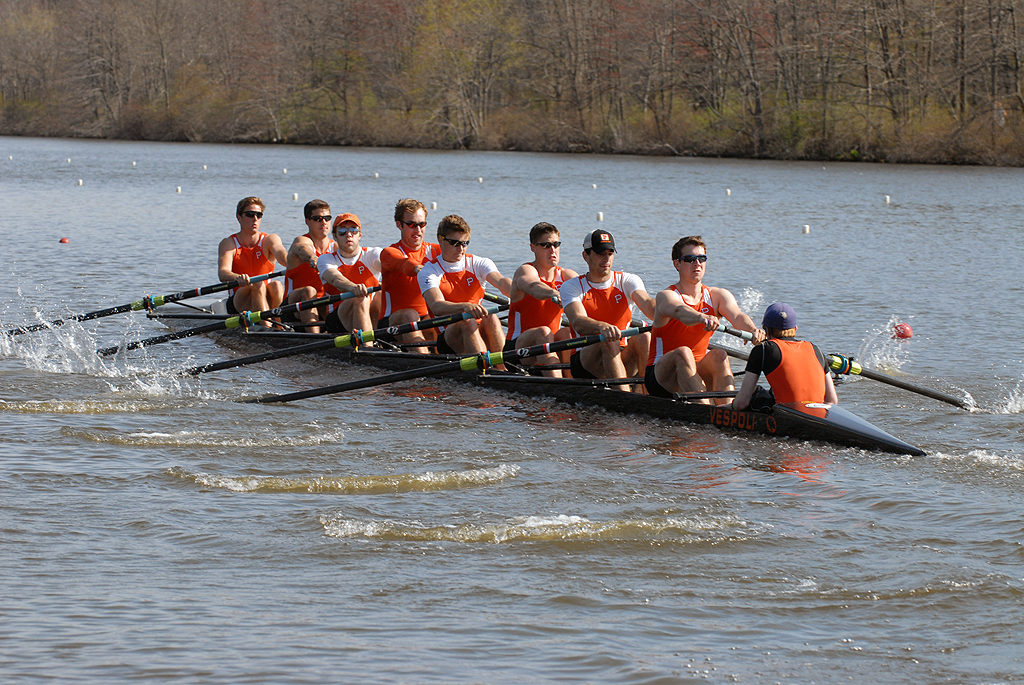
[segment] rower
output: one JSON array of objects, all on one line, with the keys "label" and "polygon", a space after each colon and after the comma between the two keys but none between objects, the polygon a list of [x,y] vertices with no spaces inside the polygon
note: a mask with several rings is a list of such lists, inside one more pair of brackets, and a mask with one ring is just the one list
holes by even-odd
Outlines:
[{"label": "rower", "polygon": [[753,334],[755,344],[764,341],[765,335],[740,308],[731,292],[724,288],[707,286],[702,282],[708,259],[705,244],[700,235],[680,238],[673,246],[671,254],[673,264],[678,274],[678,282],[657,293],[652,342],[645,375],[645,386],[649,394],[669,398],[675,393],[703,392],[710,388],[714,391],[730,391],[734,389],[734,381],[727,354],[723,349],[708,350],[710,338],[719,325],[719,317],[725,317],[736,328]]},{"label": "rower", "polygon": [[[316,262],[320,256],[332,252],[336,247],[335,241],[331,239],[331,211],[328,202],[315,198],[305,204],[303,211],[307,232],[295,238],[289,248],[287,256],[285,280],[285,296],[287,304],[291,304],[324,296],[325,292]],[[325,319],[328,313],[326,307],[302,310],[292,316],[305,325],[306,332],[319,333],[321,328],[317,325],[308,325],[319,319]],[[288,320],[290,316],[286,315],[282,318]]]},{"label": "rower", "polygon": [[496,314],[489,314],[482,303],[485,281],[507,296],[510,292],[511,280],[501,274],[491,259],[467,253],[471,238],[471,228],[461,216],[452,214],[445,217],[438,223],[437,234],[440,245],[440,256],[427,264],[418,273],[419,286],[429,310],[433,316],[463,313],[471,313],[476,317],[445,326],[438,336],[437,352],[448,354],[467,354],[502,351],[506,338],[501,323]]},{"label": "rower", "polygon": [[236,208],[236,219],[239,224],[239,231],[221,241],[218,248],[218,277],[221,282],[240,281],[244,284],[230,291],[227,301],[227,309],[230,314],[237,314],[242,311],[262,311],[280,306],[284,295],[283,284],[278,281],[266,280],[250,285],[249,278],[271,273],[275,263],[286,264],[287,253],[278,234],[261,232],[260,227],[266,206],[260,198],[251,196],[238,201]]},{"label": "rower", "polygon": [[[586,236],[583,243],[583,258],[588,266],[587,274],[567,280],[561,287],[560,295],[566,316],[574,331],[580,335],[602,334],[608,336],[608,341],[584,348],[573,354],[570,360],[570,369],[574,378],[620,378],[636,376],[641,363],[647,358],[651,335],[647,332],[630,337],[628,343],[621,338],[621,329],[629,328],[632,317],[631,303],[636,305],[645,316],[654,317],[655,301],[646,290],[641,278],[635,274],[612,270],[616,250],[613,236],[605,230],[596,230]],[[632,391],[632,387],[623,385],[621,390]]]},{"label": "rower", "polygon": [[368,289],[380,284],[382,247],[361,247],[361,223],[357,215],[350,213],[342,213],[334,221],[332,234],[337,246],[333,251],[320,257],[316,263],[327,294],[350,292],[357,293],[356,297],[331,306],[331,313],[327,319],[327,330],[336,335],[358,330],[366,331],[373,330],[379,306],[375,313],[373,307],[376,298],[368,296]]},{"label": "rower", "polygon": [[[569,338],[572,334],[570,329],[561,325],[563,312],[558,288],[566,281],[579,275],[572,270],[559,266],[561,240],[558,229],[550,223],[540,221],[530,229],[530,248],[534,255],[534,260],[519,266],[512,278],[508,324],[508,337],[504,349],[514,349],[548,343]],[[552,353],[524,359],[522,363],[544,367],[556,364],[560,361],[557,354]],[[562,377],[561,369],[544,370],[544,375]]]},{"label": "rower", "polygon": [[829,369],[829,364],[818,347],[811,342],[796,339],[797,323],[795,311],[790,305],[783,303],[772,303],[765,312],[762,324],[767,333],[768,339],[754,347],[750,353],[740,390],[732,403],[733,409],[742,410],[751,407],[760,374],[764,373],[771,387],[770,396],[764,404],[799,402],[821,402],[837,404],[838,399]]},{"label": "rower", "polygon": [[[400,240],[383,250],[380,257],[381,267],[381,286],[383,294],[382,318],[377,323],[377,327],[394,326],[414,322],[427,315],[428,311],[418,284],[417,275],[424,264],[440,255],[439,244],[424,242],[427,213],[425,205],[416,199],[402,199],[395,206],[394,219],[401,236]],[[423,342],[427,340],[423,332],[416,331],[399,337],[400,342]],[[420,347],[419,351],[426,352],[426,348]]]}]

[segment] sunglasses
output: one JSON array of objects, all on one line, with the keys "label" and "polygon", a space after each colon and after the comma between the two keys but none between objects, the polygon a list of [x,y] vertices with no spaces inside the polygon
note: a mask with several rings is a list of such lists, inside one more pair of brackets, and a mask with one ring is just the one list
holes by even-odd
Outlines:
[{"label": "sunglasses", "polygon": [[334,232],[337,234],[346,234],[350,233],[354,234],[360,232],[360,228],[355,226],[339,226],[334,228]]},{"label": "sunglasses", "polygon": [[331,221],[332,217],[331,215],[320,215],[316,216],[311,216],[308,220],[321,222],[328,223]]},{"label": "sunglasses", "polygon": [[559,241],[549,241],[547,242],[539,242],[533,244],[546,249],[549,248],[559,248],[562,243]]},{"label": "sunglasses", "polygon": [[252,218],[259,219],[263,217],[263,211],[246,211],[242,213],[245,217],[252,219]]},{"label": "sunglasses", "polygon": [[427,221],[417,222],[409,222],[402,220],[401,222],[405,227],[410,228],[425,228],[427,224]]},{"label": "sunglasses", "polygon": [[682,261],[687,263],[691,263],[695,262],[704,263],[708,261],[708,256],[703,254],[698,254],[694,255],[685,255],[681,257],[676,261]]},{"label": "sunglasses", "polygon": [[470,244],[470,240],[459,240],[447,238],[443,239],[450,245],[454,247],[466,247]]}]

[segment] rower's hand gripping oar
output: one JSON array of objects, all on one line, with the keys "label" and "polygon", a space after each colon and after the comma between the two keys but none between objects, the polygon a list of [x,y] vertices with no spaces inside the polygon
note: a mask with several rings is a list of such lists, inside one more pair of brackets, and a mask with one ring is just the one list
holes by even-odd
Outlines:
[{"label": "rower's hand gripping oar", "polygon": [[[826,355],[831,369],[837,374],[849,374],[858,375],[919,394],[968,410],[972,407],[965,401],[948,394],[905,381],[870,369],[865,368],[851,357],[835,354]],[[753,337],[748,333],[720,325],[718,330],[750,341]],[[730,349],[726,347],[712,343],[712,347],[725,350],[729,355],[744,360],[750,358],[747,353]]]},{"label": "rower's hand gripping oar", "polygon": [[[95,311],[71,315],[65,318],[20,327],[6,331],[6,335],[13,336],[55,327],[74,321],[85,321],[130,311],[148,310],[165,304],[218,292],[242,285],[239,280],[228,282],[224,282],[160,296],[146,296],[139,300],[129,303]],[[250,278],[250,284],[284,275],[284,271],[276,272]]]},{"label": "rower's hand gripping oar", "polygon": [[[340,349],[359,346],[379,339],[383,336],[395,336],[449,325],[475,317],[468,311],[394,326],[385,327],[369,331],[357,331],[330,339],[294,346],[241,358],[196,366],[183,370],[182,374],[194,375],[237,367],[304,353],[333,348]],[[508,309],[509,305],[505,304],[500,306],[488,308],[488,314],[495,314]]]},{"label": "rower's hand gripping oar", "polygon": [[[277,403],[378,386],[401,381],[438,375],[454,371],[474,371],[500,365],[506,362],[596,344],[611,339],[605,334],[595,335],[576,338],[495,353],[484,353],[463,357],[457,360],[365,379],[285,394],[271,395],[243,400],[246,403]],[[649,326],[621,330],[621,337],[624,338],[651,330]]]},{"label": "rower's hand gripping oar", "polygon": [[[97,350],[99,356],[108,356],[116,353],[120,350],[130,350],[220,330],[228,330],[246,327],[288,313],[307,310],[360,296],[352,291],[303,301],[259,312],[246,312],[219,322],[136,341],[120,346],[113,346]],[[375,286],[367,289],[367,294],[378,291],[381,286]]]}]

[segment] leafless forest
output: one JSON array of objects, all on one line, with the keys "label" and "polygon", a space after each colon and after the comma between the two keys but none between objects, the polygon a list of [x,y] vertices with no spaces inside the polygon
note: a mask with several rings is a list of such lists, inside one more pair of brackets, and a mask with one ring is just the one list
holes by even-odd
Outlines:
[{"label": "leafless forest", "polygon": [[262,142],[695,155],[1021,165],[1024,161],[1021,0],[306,0],[0,0],[0,134],[201,141]]}]

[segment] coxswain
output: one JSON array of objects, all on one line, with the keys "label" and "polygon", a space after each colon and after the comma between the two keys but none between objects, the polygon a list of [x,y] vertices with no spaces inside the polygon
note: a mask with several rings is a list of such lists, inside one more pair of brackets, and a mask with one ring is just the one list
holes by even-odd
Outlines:
[{"label": "coxswain", "polygon": [[273,233],[263,233],[260,228],[266,206],[260,198],[251,196],[238,201],[236,208],[236,217],[240,231],[220,241],[218,251],[218,277],[221,282],[241,281],[242,285],[230,291],[227,301],[227,309],[230,314],[237,314],[243,311],[263,311],[281,306],[285,289],[280,281],[266,280],[251,284],[249,278],[273,273],[275,263],[284,265],[287,261],[287,253],[279,236]]},{"label": "coxswain", "polygon": [[[586,274],[565,281],[559,291],[565,313],[574,332],[580,335],[605,334],[608,339],[604,342],[582,348],[570,357],[570,370],[574,378],[623,378],[636,376],[640,366],[647,357],[650,343],[650,332],[632,336],[627,341],[621,338],[621,330],[629,327],[632,320],[632,303],[648,318],[654,317],[655,301],[646,290],[641,278],[635,274],[612,270],[616,250],[613,236],[605,230],[595,230],[584,238],[582,256],[588,267]],[[623,384],[620,388],[628,392],[634,388]]]},{"label": "coxswain", "polygon": [[[740,308],[733,294],[725,288],[707,286],[703,283],[708,257],[705,244],[700,235],[680,238],[673,246],[671,253],[672,263],[678,274],[678,281],[657,294],[651,346],[645,374],[645,386],[650,395],[669,397],[676,393],[693,393],[707,391],[730,391],[734,389],[734,381],[728,357],[723,349],[708,350],[710,339],[723,317],[737,329],[753,333],[755,344],[765,340],[765,335]],[[727,404],[730,400],[724,399],[720,403]]]},{"label": "coxswain", "polygon": [[818,347],[811,342],[796,339],[797,323],[795,311],[790,305],[783,303],[774,303],[766,309],[762,323],[767,335],[767,340],[755,346],[750,353],[740,390],[732,403],[733,409],[742,410],[750,407],[758,387],[757,382],[762,372],[766,377],[771,388],[771,396],[765,404],[779,403],[808,402],[838,404],[838,399],[827,360]]},{"label": "coxswain", "polygon": [[334,220],[333,235],[337,249],[318,258],[318,269],[328,294],[357,293],[356,297],[344,300],[331,307],[332,313],[327,320],[327,331],[338,334],[359,330],[365,331],[372,330],[376,321],[373,305],[375,300],[367,290],[380,284],[382,247],[362,247],[360,243],[362,234],[359,217],[351,213],[343,213]]},{"label": "coxswain", "polygon": [[489,314],[482,303],[485,281],[507,296],[510,292],[511,279],[502,275],[491,259],[471,254],[467,251],[471,238],[471,228],[461,216],[452,214],[445,217],[438,223],[437,236],[440,246],[440,255],[422,268],[418,274],[418,283],[429,312],[435,317],[469,312],[476,318],[463,320],[439,329],[437,352],[443,354],[467,354],[502,351],[506,338],[501,323],[496,314]]},{"label": "coxswain", "polygon": [[[427,210],[423,203],[414,199],[402,199],[395,206],[394,219],[401,236],[399,241],[384,249],[381,254],[381,285],[383,296],[383,305],[381,318],[377,327],[394,326],[414,322],[427,315],[428,311],[418,284],[417,275],[423,264],[436,258],[440,253],[439,244],[424,242],[424,236],[427,223]],[[399,337],[399,342],[407,343],[424,342],[428,339],[424,332],[417,331]],[[433,331],[426,331],[427,335],[433,340]],[[425,353],[426,348],[414,348]]]},{"label": "coxswain", "polygon": [[[559,230],[551,223],[541,222],[532,227],[529,234],[530,248],[534,255],[533,261],[521,265],[512,276],[507,338],[505,349],[514,349],[549,343],[558,340],[568,339],[572,334],[571,329],[562,326],[563,311],[560,298],[559,289],[564,282],[579,275],[574,271],[559,266],[561,240]],[[551,353],[521,360],[524,363],[542,367],[554,365],[560,361],[557,354]],[[561,369],[543,370],[544,375],[562,377]]]},{"label": "coxswain", "polygon": [[[303,211],[307,232],[295,238],[288,250],[285,279],[285,301],[290,304],[321,297],[326,293],[317,266],[318,258],[335,250],[336,244],[331,237],[331,212],[329,204],[325,200],[315,199],[305,204]],[[320,327],[311,323],[326,318],[328,311],[325,306],[314,309],[308,309],[297,312],[294,317],[303,324],[306,331],[312,333],[320,333]]]}]

